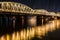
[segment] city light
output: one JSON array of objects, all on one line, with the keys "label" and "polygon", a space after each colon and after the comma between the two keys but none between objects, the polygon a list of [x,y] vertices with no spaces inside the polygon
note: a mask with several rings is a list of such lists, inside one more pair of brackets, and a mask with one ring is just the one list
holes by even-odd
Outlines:
[{"label": "city light", "polygon": [[9,39],[14,40],[28,40],[29,38],[29,40],[35,36],[36,34],[38,38],[42,38],[42,36],[46,36],[44,35],[48,33],[48,31],[53,32],[55,30],[57,29],[55,28],[59,29],[59,24],[60,26],[59,21],[58,19],[57,22],[58,25],[55,25],[55,27],[53,22],[55,21],[51,21],[51,25],[50,23],[45,25],[42,26],[44,27],[40,26],[35,27],[25,30],[27,29],[24,29],[19,32],[17,31],[18,32],[13,32],[12,35],[9,34],[1,36],[0,39],[1,40],[11,40]]}]

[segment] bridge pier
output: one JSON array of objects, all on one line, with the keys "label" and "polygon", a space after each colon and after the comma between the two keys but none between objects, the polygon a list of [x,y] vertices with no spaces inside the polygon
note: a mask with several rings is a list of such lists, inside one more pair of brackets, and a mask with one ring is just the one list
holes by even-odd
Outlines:
[{"label": "bridge pier", "polygon": [[26,28],[27,28],[27,16],[23,15],[17,15],[19,16],[15,15],[13,17],[13,27],[15,31],[20,30]]},{"label": "bridge pier", "polygon": [[13,26],[14,30],[18,30],[19,29],[20,31],[20,27],[22,29],[26,28],[24,29],[27,29],[27,27],[33,27],[37,25],[37,17],[34,15],[28,15],[30,16],[26,15],[22,15],[18,16],[13,16]]},{"label": "bridge pier", "polygon": [[45,24],[49,21],[49,16],[39,15],[37,15],[37,26],[39,26]]},{"label": "bridge pier", "polygon": [[28,26],[33,27],[37,25],[37,16],[33,15],[31,15],[27,16],[27,18]]}]

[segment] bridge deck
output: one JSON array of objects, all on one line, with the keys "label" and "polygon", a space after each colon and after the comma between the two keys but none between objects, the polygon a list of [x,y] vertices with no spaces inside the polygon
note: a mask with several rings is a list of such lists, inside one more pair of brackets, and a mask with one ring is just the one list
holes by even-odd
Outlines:
[{"label": "bridge deck", "polygon": [[[50,16],[57,16],[57,17],[60,17],[60,14],[59,13],[51,13],[45,10],[45,11],[44,10],[40,10],[40,9],[39,10],[38,9],[37,10],[34,10],[31,8],[25,5],[20,3],[16,3],[16,2],[0,2],[0,12],[11,12],[12,13],[14,12],[14,13],[19,13],[19,14],[31,14],[34,15],[34,14],[38,14],[38,15],[47,15],[48,16],[50,15]],[[40,11],[39,11],[40,10]]]}]

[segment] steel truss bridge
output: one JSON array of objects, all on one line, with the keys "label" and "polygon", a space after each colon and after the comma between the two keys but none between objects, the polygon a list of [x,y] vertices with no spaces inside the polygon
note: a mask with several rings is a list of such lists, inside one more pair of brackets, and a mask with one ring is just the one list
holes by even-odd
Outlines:
[{"label": "steel truss bridge", "polygon": [[[47,10],[44,10],[44,9],[33,9],[25,5],[20,3],[16,3],[16,2],[0,2],[0,40],[29,40],[34,37],[36,34],[40,39],[42,36],[45,36],[46,33],[48,33],[48,31],[51,31],[52,32],[56,30],[59,29],[60,23],[59,22],[60,22],[60,14],[59,13],[55,13],[55,12],[48,12]],[[49,26],[50,24],[49,24],[52,21],[52,27]],[[46,26],[45,28],[44,26]],[[19,31],[18,33],[17,31]],[[43,27],[40,27],[43,26]],[[40,29],[42,29],[40,30]],[[33,33],[31,34],[31,33]],[[15,39],[15,38],[17,38]],[[47,23],[48,23],[48,24]],[[46,24],[47,24],[47,25]],[[50,28],[51,28],[51,29]],[[12,31],[13,30],[13,31]],[[43,31],[43,32],[42,31]],[[42,33],[42,34],[41,34]]]},{"label": "steel truss bridge", "polygon": [[[53,12],[49,12],[43,9],[37,9],[33,10],[33,9],[23,4],[14,2],[0,2],[0,11],[5,12],[12,12],[21,14],[25,13],[23,14],[36,14],[45,15],[56,16],[60,16],[60,14],[57,14]],[[53,13],[53,14],[52,15],[52,13]]]}]

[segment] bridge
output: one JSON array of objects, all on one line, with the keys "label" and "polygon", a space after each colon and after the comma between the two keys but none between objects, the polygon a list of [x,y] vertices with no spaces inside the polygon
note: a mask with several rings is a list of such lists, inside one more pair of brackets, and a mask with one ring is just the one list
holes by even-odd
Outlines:
[{"label": "bridge", "polygon": [[53,16],[51,15],[56,16],[60,16],[59,12],[58,14],[54,13],[52,14],[49,12],[43,9],[41,10],[42,9],[37,9],[33,10],[33,9],[23,4],[14,2],[0,2],[0,11],[5,12],[12,12],[22,14],[20,13],[24,14],[22,13],[27,14],[36,14],[45,15],[49,15]]},{"label": "bridge", "polygon": [[[32,38],[36,35],[37,37],[42,38],[42,36],[45,36],[46,33],[48,33],[48,31],[52,32],[56,30],[59,29],[60,26],[60,23],[59,22],[60,22],[60,13],[55,13],[55,12],[48,12],[47,10],[44,10],[44,9],[33,9],[25,5],[20,3],[16,3],[16,2],[0,2],[0,40],[10,40],[11,39],[11,40],[29,40]],[[40,29],[42,29],[40,30]],[[19,35],[21,35],[19,36]],[[22,37],[24,37],[22,38]],[[52,26],[51,25],[52,25]],[[46,26],[46,27],[45,27]],[[43,32],[42,32],[43,31]],[[29,33],[30,33],[30,34]],[[32,33],[32,34],[31,34]],[[25,37],[26,36],[26,37]],[[12,37],[12,38],[11,37]],[[19,38],[20,37],[20,38]],[[15,39],[16,38],[16,39]]]}]

